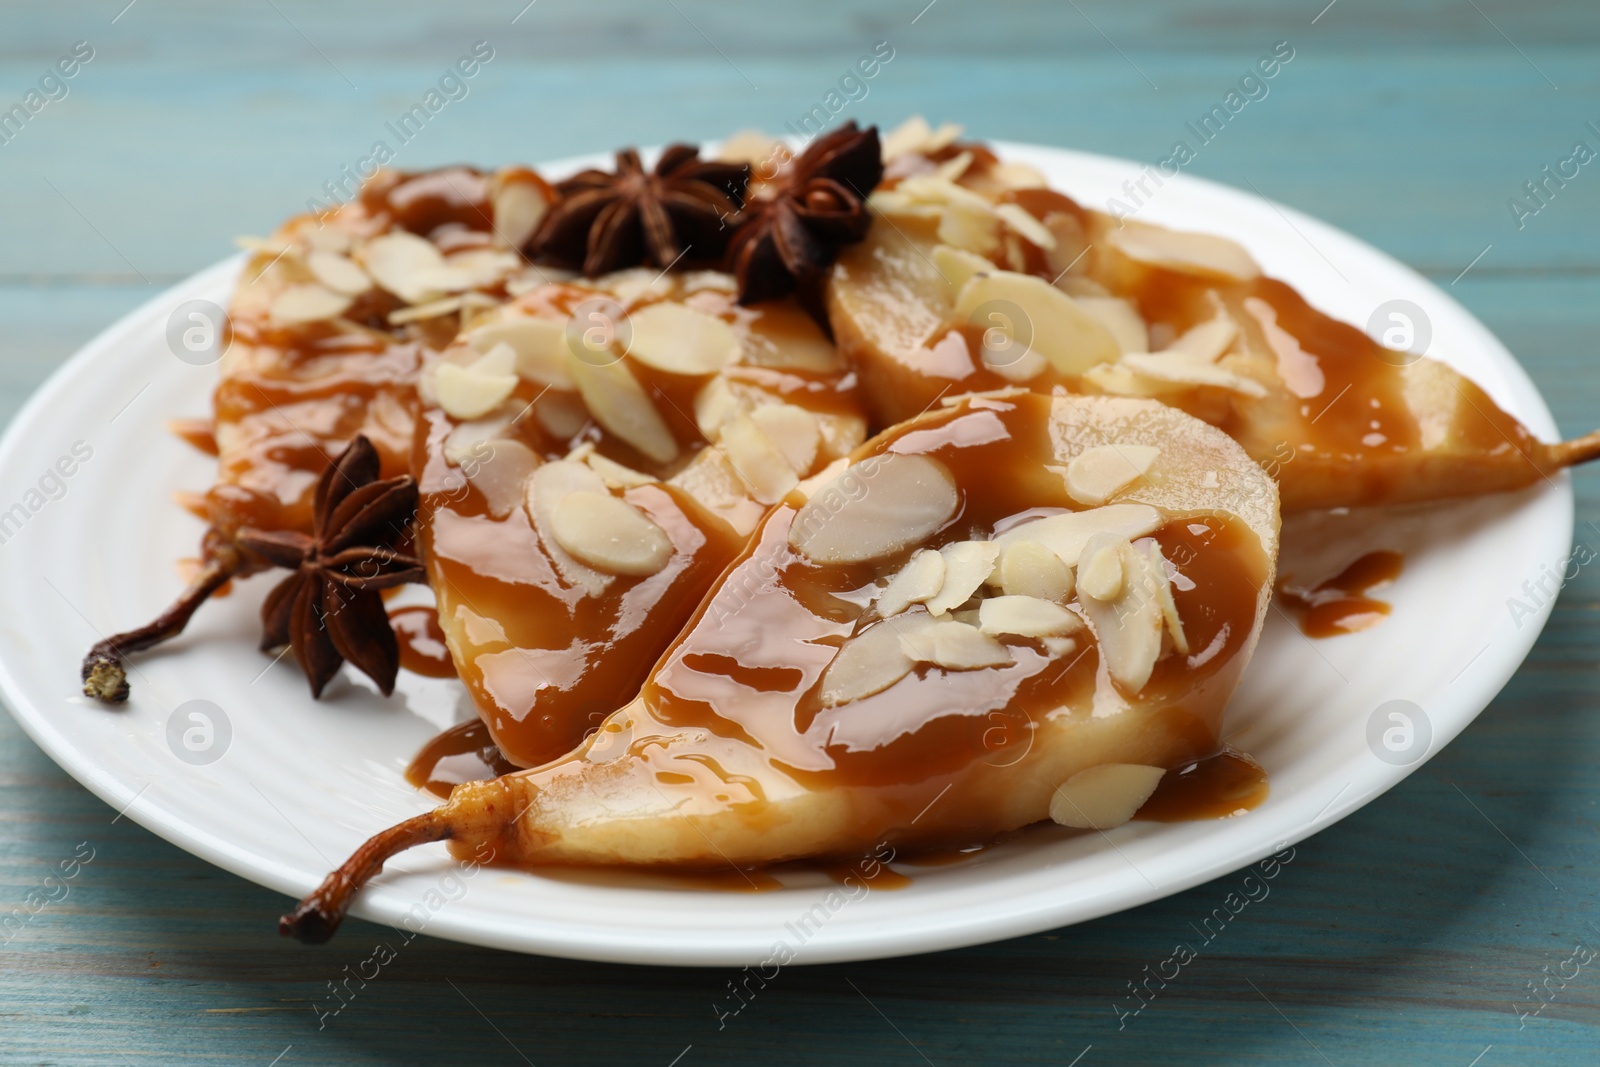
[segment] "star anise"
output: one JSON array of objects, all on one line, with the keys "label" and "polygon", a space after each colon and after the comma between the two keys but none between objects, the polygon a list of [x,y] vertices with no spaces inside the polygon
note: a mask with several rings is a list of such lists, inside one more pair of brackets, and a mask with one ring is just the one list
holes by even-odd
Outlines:
[{"label": "star anise", "polygon": [[853,120],[814,141],[771,182],[755,190],[738,217],[727,260],[738,281],[740,303],[749,304],[780,297],[800,288],[803,296],[817,289],[827,268],[837,259],[841,249],[866,237],[871,221],[864,201],[882,179],[883,167],[877,127],[859,130]]},{"label": "star anise", "polygon": [[729,234],[727,221],[740,208],[749,174],[749,165],[700,160],[696,147],[677,143],[666,148],[652,171],[646,171],[635,148],[616,152],[616,172],[589,169],[555,185],[558,197],[532,240],[531,255],[579,267],[585,275],[594,276],[644,262],[664,271],[686,255],[698,262],[715,261],[724,252]]},{"label": "star anise", "polygon": [[418,487],[409,475],[378,481],[380,466],[378,452],[364,436],[358,436],[321,476],[314,496],[313,533],[243,529],[236,539],[240,547],[293,573],[270,592],[262,608],[264,651],[289,645],[317,697],[346,660],[369,676],[386,696],[392,692],[399,665],[399,646],[378,590],[425,579],[422,561],[393,547],[404,540],[418,501]]}]

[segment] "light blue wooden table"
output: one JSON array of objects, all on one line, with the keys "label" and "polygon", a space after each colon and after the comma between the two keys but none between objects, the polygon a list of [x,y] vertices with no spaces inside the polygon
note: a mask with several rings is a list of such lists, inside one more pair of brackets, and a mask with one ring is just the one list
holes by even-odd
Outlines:
[{"label": "light blue wooden table", "polygon": [[[0,8],[0,108],[9,108],[80,40],[94,55],[0,151],[0,418],[7,418],[73,349],[159,288],[223,256],[234,233],[265,232],[361,155],[475,40],[489,41],[495,58],[397,157],[398,166],[533,159],[797,120],[876,42],[889,41],[895,56],[844,116],[891,123],[916,110],[993,137],[1048,142],[1152,161],[1278,40],[1295,48],[1294,60],[1200,157],[1191,172],[1260,190],[1354,232],[1445,284],[1521,356],[1570,436],[1600,424],[1600,161],[1587,166],[1519,229],[1506,200],[1600,127],[1600,11],[1591,0],[1295,0],[1009,2],[739,3],[698,0],[509,0],[431,4],[101,0]],[[64,900],[43,910],[0,949],[0,1063],[746,1064],[750,1063],[1511,1065],[1600,1063],[1600,961],[1581,969],[1535,1017],[1529,991],[1582,946],[1600,951],[1600,674],[1600,571],[1588,567],[1568,586],[1525,668],[1465,735],[1390,794],[1303,844],[1265,902],[1251,908],[1122,1030],[1113,1003],[1233,888],[1228,878],[1125,914],[1035,937],[924,958],[790,970],[720,1032],[712,1008],[729,974],[547,961],[420,938],[322,1029],[311,1006],[381,931],[356,922],[334,946],[315,952],[279,940],[270,924],[284,900],[186,855],[105,808],[0,718],[0,914],[16,908],[85,840],[95,851]],[[1600,519],[1600,477],[1578,475],[1580,532]]]}]

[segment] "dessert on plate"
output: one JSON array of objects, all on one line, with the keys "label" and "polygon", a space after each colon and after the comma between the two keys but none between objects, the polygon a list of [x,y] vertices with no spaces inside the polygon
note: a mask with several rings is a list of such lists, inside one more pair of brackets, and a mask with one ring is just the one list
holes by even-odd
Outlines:
[{"label": "dessert on plate", "polygon": [[1115,220],[1081,207],[1028,167],[915,118],[887,136],[847,123],[797,151],[759,136],[739,136],[711,158],[684,144],[552,181],[525,167],[376,175],[350,205],[293,220],[254,249],[231,304],[233,334],[209,424],[185,435],[218,451],[218,482],[193,507],[208,524],[201,569],[181,599],[150,625],[100,642],[84,661],[85,692],[109,702],[128,699],[125,658],[178,632],[224,582],[274,568],[285,571],[263,601],[263,650],[289,648],[319,697],[349,662],[389,695],[403,655],[385,593],[401,583],[428,586],[447,663],[478,713],[428,749],[481,754],[479,780],[417,778],[448,801],[369,840],[281,925],[305,941],[329,937],[360,887],[396,852],[431,840],[506,864],[701,869],[977,844],[1040,821],[1103,831],[1135,817],[1165,782],[1220,752],[1224,710],[1253,652],[1275,585],[1280,503],[1284,511],[1439,499],[1514,489],[1600,453],[1600,435],[1546,445],[1445,364],[1387,349],[1317,310],[1228,239]]}]

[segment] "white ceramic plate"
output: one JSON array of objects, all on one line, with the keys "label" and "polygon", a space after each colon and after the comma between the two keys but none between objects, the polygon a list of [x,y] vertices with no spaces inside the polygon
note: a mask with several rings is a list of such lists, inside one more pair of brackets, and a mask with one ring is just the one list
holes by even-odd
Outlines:
[{"label": "white ceramic plate", "polygon": [[[1510,495],[1380,517],[1334,517],[1291,526],[1284,569],[1304,574],[1352,559],[1369,543],[1406,550],[1405,573],[1388,592],[1393,617],[1368,632],[1313,643],[1275,612],[1229,715],[1229,741],[1261,760],[1271,774],[1271,798],[1242,818],[1179,824],[1134,822],[1105,835],[1038,830],[957,866],[914,869],[912,886],[822,905],[833,886],[820,875],[788,877],[784,889],[747,895],[645,883],[576,882],[492,869],[463,880],[439,844],[404,854],[359,898],[354,914],[465,942],[561,956],[644,963],[750,965],[768,958],[780,940],[804,963],[916,953],[1027,934],[1129,908],[1236,870],[1325,826],[1387,790],[1468,725],[1520,665],[1548,614],[1547,604],[1517,620],[1507,605],[1545,565],[1558,571],[1571,546],[1572,494],[1564,478]],[[209,485],[213,464],[165,432],[165,419],[207,414],[216,369],[179,362],[164,341],[170,313],[196,296],[226,305],[238,258],[199,273],[106,330],[57,373],[14,421],[0,446],[0,510],[0,536],[0,686],[16,718],[45,751],[104,801],[183,849],[293,898],[304,894],[368,835],[431,805],[400,774],[421,743],[459,715],[456,682],[405,678],[392,702],[346,678],[315,704],[292,660],[272,665],[256,651],[259,601],[273,579],[259,576],[201,611],[190,635],[136,661],[133,699],[120,711],[93,705],[78,694],[78,661],[93,640],[148,619],[181,589],[173,561],[194,553],[201,526],[169,501],[174,491]],[[1550,413],[1524,372],[1484,326],[1428,281],[1347,234],[1254,195],[1182,176],[1165,182],[1138,217],[1232,236],[1326,311],[1358,324],[1395,297],[1419,304],[1432,322],[1432,353],[1459,367],[1546,440],[1556,436]],[[1055,185],[1100,208],[1141,170],[1135,163],[1039,147],[1000,145],[1003,154],[1039,165]],[[229,726],[213,733],[214,762],[198,765],[177,758],[168,725],[192,699],[216,704]],[[1378,758],[1368,736],[1375,709],[1393,699],[1420,707],[1409,765]],[[44,475],[79,442],[93,454],[58,484]]]}]

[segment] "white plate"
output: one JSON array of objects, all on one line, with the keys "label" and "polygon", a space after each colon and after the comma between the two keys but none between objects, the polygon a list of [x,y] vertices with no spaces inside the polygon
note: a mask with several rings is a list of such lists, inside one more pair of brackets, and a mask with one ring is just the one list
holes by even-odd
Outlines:
[{"label": "white plate", "polygon": [[[199,273],[109,328],[60,370],[14,421],[0,447],[0,510],[19,502],[28,515],[0,552],[0,684],[13,713],[41,748],[107,803],[187,851],[293,898],[304,894],[368,835],[431,805],[400,776],[418,746],[458,714],[455,683],[405,677],[392,702],[346,679],[315,704],[293,663],[272,665],[256,651],[258,603],[272,579],[261,577],[202,609],[190,635],[136,661],[133,699],[120,711],[93,705],[78,694],[78,660],[94,639],[146,620],[181,589],[172,561],[194,553],[201,526],[168,501],[173,491],[206,487],[213,465],[164,430],[167,418],[207,414],[216,369],[180,363],[163,340],[170,311],[195,296],[226,304],[238,258]],[[1035,831],[959,866],[914,869],[910,888],[869,892],[830,911],[823,876],[790,878],[784,889],[753,895],[655,885],[584,884],[495,869],[463,880],[439,844],[399,856],[359,899],[354,914],[465,942],[562,956],[643,963],[747,965],[765,960],[781,940],[806,964],[922,952],[1027,934],[1132,907],[1236,870],[1338,819],[1391,787],[1417,766],[1384,762],[1369,745],[1369,721],[1380,704],[1402,698],[1422,708],[1435,752],[1475,718],[1521,663],[1547,617],[1549,601],[1518,621],[1507,606],[1545,566],[1559,570],[1571,547],[1572,494],[1564,477],[1517,494],[1417,510],[1399,518],[1334,520],[1336,563],[1354,558],[1358,536],[1407,550],[1405,573],[1389,592],[1393,617],[1365,633],[1312,643],[1275,612],[1227,721],[1230,742],[1259,758],[1271,773],[1271,798],[1242,818],[1181,824],[1131,823],[1106,835]],[[1231,235],[1323,309],[1356,324],[1397,296],[1423,306],[1434,327],[1431,352],[1459,367],[1545,440],[1556,437],[1552,416],[1524,372],[1484,326],[1421,276],[1338,230],[1253,195],[1183,176],[1165,181],[1140,218]],[[1141,169],[1134,163],[1039,147],[1000,145],[1003,154],[1039,165],[1055,185],[1099,208]],[[167,741],[169,719],[189,700],[214,702],[232,729],[223,755],[206,766],[181,761]],[[93,450],[56,499],[37,493],[41,476],[80,440]]]}]

